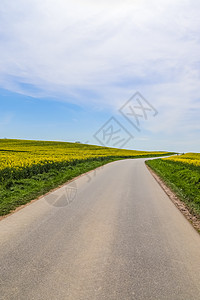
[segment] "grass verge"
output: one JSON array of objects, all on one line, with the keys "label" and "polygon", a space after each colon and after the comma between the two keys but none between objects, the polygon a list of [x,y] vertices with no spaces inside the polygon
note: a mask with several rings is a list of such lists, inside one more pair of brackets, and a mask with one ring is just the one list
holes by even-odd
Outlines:
[{"label": "grass verge", "polygon": [[200,168],[192,165],[186,164],[181,162],[177,162],[168,160],[157,159],[155,160],[150,160],[145,163],[164,181],[166,185],[170,187],[173,192],[178,196],[181,201],[183,201],[191,213],[199,218],[200,218]]},{"label": "grass verge", "polygon": [[0,206],[0,216],[6,215],[20,206],[25,204],[38,197],[61,185],[70,180],[84,173],[101,166],[107,163],[112,161],[111,158],[110,160],[98,161],[87,161],[78,163],[73,166],[62,166],[59,170],[53,169],[48,170],[47,172],[39,173],[28,178],[14,179],[10,179],[6,181],[0,185],[0,199],[1,197]]}]

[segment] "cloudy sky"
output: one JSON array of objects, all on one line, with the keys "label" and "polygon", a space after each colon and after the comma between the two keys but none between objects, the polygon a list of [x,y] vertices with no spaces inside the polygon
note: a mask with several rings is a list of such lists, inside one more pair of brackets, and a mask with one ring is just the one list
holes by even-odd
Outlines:
[{"label": "cloudy sky", "polygon": [[[126,148],[151,150],[172,150],[182,152],[194,151],[200,153],[200,4],[199,0],[125,0],[121,1],[73,0],[1,0],[0,7],[0,137],[14,138],[77,141],[98,144],[96,133],[100,134],[111,117],[121,129],[115,128],[126,141],[127,131],[133,138],[127,141]],[[140,131],[119,111],[136,92],[140,92],[146,101],[134,99],[132,105],[136,113],[135,124],[140,121]],[[146,116],[142,114],[142,109],[136,108],[139,104],[146,107]],[[114,128],[114,123],[109,126]]]}]

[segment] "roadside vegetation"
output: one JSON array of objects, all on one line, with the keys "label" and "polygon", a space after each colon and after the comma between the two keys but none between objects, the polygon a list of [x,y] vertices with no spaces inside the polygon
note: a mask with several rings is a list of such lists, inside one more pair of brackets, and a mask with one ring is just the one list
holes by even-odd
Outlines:
[{"label": "roadside vegetation", "polygon": [[44,194],[73,178],[79,175],[108,163],[117,160],[129,158],[136,158],[160,156],[170,154],[166,152],[152,152],[128,150],[119,149],[89,145],[77,143],[52,142],[21,140],[16,140],[0,139],[0,215],[6,215],[17,207],[23,205],[39,196]]},{"label": "roadside vegetation", "polygon": [[200,218],[200,153],[187,153],[187,154],[172,156],[168,158],[165,158],[147,161],[146,163],[151,169],[157,173],[160,177],[176,194],[186,205],[192,214]]}]

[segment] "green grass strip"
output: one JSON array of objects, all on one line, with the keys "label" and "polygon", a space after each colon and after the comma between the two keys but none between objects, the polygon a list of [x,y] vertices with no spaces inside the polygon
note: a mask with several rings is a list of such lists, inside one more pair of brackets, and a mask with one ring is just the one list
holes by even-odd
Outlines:
[{"label": "green grass strip", "polygon": [[178,162],[167,160],[158,159],[154,160],[150,160],[146,162],[147,165],[160,176],[160,177],[176,194],[186,205],[192,213],[200,217],[200,168],[195,166]]}]

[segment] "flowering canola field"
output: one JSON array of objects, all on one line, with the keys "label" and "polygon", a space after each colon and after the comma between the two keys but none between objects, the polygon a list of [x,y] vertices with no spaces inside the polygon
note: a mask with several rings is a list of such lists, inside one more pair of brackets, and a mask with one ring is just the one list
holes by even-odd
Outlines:
[{"label": "flowering canola field", "polygon": [[134,156],[148,156],[165,154],[165,152],[153,152],[141,151],[127,150],[104,147],[83,144],[75,143],[39,141],[21,140],[16,140],[0,139],[0,174],[4,174],[0,178],[3,179],[10,177],[12,172],[16,176],[17,171],[29,170],[31,169],[34,174],[47,170],[53,167],[57,167],[58,168],[68,163],[72,164],[80,161],[93,160],[102,160],[111,157],[116,157],[123,158]]},{"label": "flowering canola field", "polygon": [[193,165],[199,167],[200,167],[200,153],[185,153],[187,154],[179,155],[177,157],[177,155],[169,157],[170,158],[164,158],[164,160],[168,160],[176,162],[181,162],[185,164]]}]

